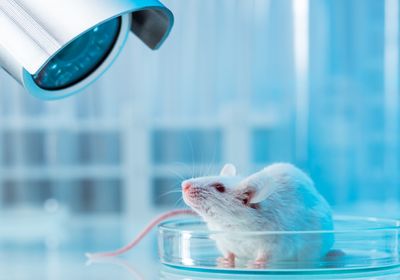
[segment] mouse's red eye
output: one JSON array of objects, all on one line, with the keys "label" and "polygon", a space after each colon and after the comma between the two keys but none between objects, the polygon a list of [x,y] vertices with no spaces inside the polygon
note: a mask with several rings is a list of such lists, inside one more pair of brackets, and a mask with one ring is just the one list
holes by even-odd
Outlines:
[{"label": "mouse's red eye", "polygon": [[219,183],[216,183],[212,185],[217,191],[221,193],[225,192],[225,188],[223,184]]}]

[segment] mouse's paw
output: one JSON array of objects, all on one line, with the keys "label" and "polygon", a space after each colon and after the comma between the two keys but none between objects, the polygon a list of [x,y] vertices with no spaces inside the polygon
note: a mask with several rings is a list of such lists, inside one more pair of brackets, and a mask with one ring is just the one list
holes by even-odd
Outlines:
[{"label": "mouse's paw", "polygon": [[235,267],[235,263],[232,261],[226,258],[222,257],[218,258],[217,259],[217,266],[220,268],[233,268]]},{"label": "mouse's paw", "polygon": [[265,269],[267,266],[267,261],[265,260],[254,260],[256,261],[252,261],[248,262],[248,263],[247,267],[251,269]]},{"label": "mouse's paw", "polygon": [[252,269],[265,269],[267,266],[267,260],[268,260],[267,256],[264,252],[260,252],[256,260],[254,261],[250,261],[247,266]]},{"label": "mouse's paw", "polygon": [[233,253],[229,253],[226,257],[221,257],[217,258],[217,266],[221,268],[234,268],[235,266],[235,255]]}]

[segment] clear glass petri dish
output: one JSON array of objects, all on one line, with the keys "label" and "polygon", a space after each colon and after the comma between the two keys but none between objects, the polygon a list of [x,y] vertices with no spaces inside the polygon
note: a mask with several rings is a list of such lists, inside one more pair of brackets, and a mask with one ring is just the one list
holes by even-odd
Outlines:
[{"label": "clear glass petri dish", "polygon": [[305,260],[300,257],[295,260],[291,260],[268,262],[263,266],[252,265],[252,260],[237,260],[234,267],[221,265],[217,259],[222,256],[216,245],[216,240],[233,233],[223,232],[212,232],[208,230],[206,225],[200,218],[184,219],[168,221],[158,225],[158,244],[161,263],[175,268],[204,271],[245,273],[298,272],[345,272],[365,270],[387,269],[399,266],[400,242],[399,238],[400,228],[400,221],[395,219],[385,219],[366,217],[344,216],[334,216],[335,231],[307,231],[245,232],[235,233],[236,242],[244,242],[258,238],[264,238],[270,240],[274,238],[286,238],[304,240],[313,240],[325,236],[334,236],[334,241],[330,256]]}]

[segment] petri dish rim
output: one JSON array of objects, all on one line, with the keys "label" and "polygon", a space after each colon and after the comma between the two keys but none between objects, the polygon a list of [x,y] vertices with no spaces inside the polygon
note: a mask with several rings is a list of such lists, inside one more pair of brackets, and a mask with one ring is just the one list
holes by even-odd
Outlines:
[{"label": "petri dish rim", "polygon": [[220,268],[196,266],[188,266],[165,262],[163,262],[164,265],[171,268],[179,270],[184,270],[194,272],[213,273],[217,271],[219,273],[223,273],[227,275],[268,275],[273,276],[280,275],[284,276],[293,275],[301,276],[299,275],[332,275],[333,272],[337,276],[342,275],[353,275],[353,277],[355,273],[367,273],[383,271],[387,271],[393,269],[400,268],[400,264],[396,263],[394,264],[384,265],[373,267],[359,267],[337,268],[322,268],[306,269],[308,268],[300,269],[262,269],[258,270],[254,269],[245,269],[241,268],[237,269],[229,268]]},{"label": "petri dish rim", "polygon": [[[352,221],[369,222],[374,223],[379,222],[388,224],[392,224],[391,226],[373,227],[357,228],[353,229],[337,230],[323,230],[315,231],[311,230],[299,231],[251,231],[235,232],[236,235],[280,235],[303,234],[342,234],[366,232],[373,232],[396,231],[400,231],[400,220],[396,219],[387,218],[369,217],[345,215],[334,215],[333,218],[334,222],[341,221]],[[190,234],[199,236],[202,235],[208,236],[211,234],[224,234],[227,232],[223,231],[195,230],[181,229],[178,227],[172,227],[172,225],[184,225],[190,223],[205,223],[201,220],[189,219],[176,219],[163,222],[158,225],[158,231],[165,231],[176,232],[184,234]]]}]

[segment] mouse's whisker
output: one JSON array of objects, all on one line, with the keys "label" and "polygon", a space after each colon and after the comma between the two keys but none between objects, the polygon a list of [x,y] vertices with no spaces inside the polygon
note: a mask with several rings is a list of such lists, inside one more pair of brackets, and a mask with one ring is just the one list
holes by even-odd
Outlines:
[{"label": "mouse's whisker", "polygon": [[190,178],[194,178],[194,169],[193,164],[192,162],[191,167],[189,164],[182,162],[174,162],[176,163],[172,163],[182,168],[182,170],[181,170],[183,174],[178,174],[180,173],[175,172],[175,175],[179,176],[179,177],[182,181],[186,180]]},{"label": "mouse's whisker", "polygon": [[167,171],[179,178],[181,180],[185,180],[185,177],[181,174],[180,174],[172,169],[173,168],[168,168]]},{"label": "mouse's whisker", "polygon": [[184,162],[179,161],[175,161],[170,163],[172,164],[170,165],[181,166],[185,168],[187,168],[187,164]]},{"label": "mouse's whisker", "polygon": [[206,173],[204,174],[211,174],[210,171],[210,163],[208,160],[206,163],[205,161],[204,168]]},{"label": "mouse's whisker", "polygon": [[201,152],[200,161],[201,159],[201,176],[205,176],[209,174],[208,171],[208,163],[209,161],[208,156],[206,152],[208,151],[208,146],[207,149],[202,149]]},{"label": "mouse's whisker", "polygon": [[209,166],[208,173],[206,174],[210,174],[213,171],[214,167],[217,163],[217,145],[215,145],[213,151],[213,153],[211,161],[209,162]]},{"label": "mouse's whisker", "polygon": [[160,199],[168,195],[179,193],[181,193],[181,189],[180,188],[176,188],[161,194],[158,197],[157,195],[157,199]]},{"label": "mouse's whisker", "polygon": [[181,196],[176,202],[174,205],[175,208],[178,207],[182,205],[185,205],[181,203],[183,203],[183,199]]},{"label": "mouse's whisker", "polygon": [[192,178],[196,177],[195,170],[194,152],[194,150],[193,145],[191,139],[186,131],[185,136],[186,142],[189,144],[191,156],[192,173]]},{"label": "mouse's whisker", "polygon": [[164,193],[159,196],[162,196],[169,195],[170,194],[181,193],[181,190],[179,189],[175,190],[171,190]]}]

